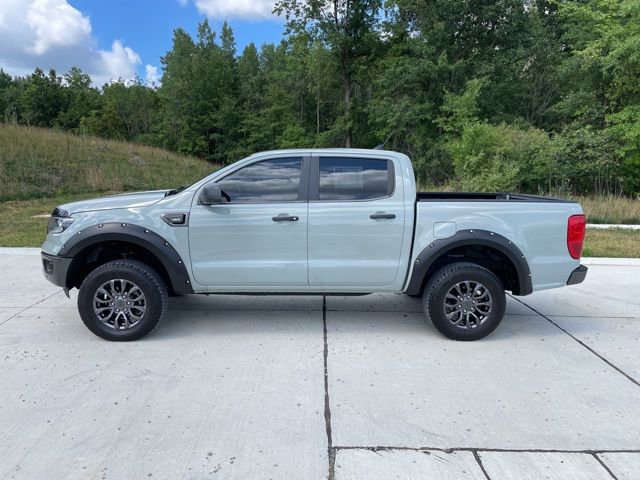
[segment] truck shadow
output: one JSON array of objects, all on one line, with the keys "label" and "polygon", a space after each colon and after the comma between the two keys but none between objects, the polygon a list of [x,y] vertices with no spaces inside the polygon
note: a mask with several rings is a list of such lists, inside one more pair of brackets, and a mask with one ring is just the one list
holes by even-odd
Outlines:
[{"label": "truck shadow", "polygon": [[[234,335],[240,336],[269,335],[322,335],[324,326],[323,317],[323,299],[319,296],[268,296],[212,295],[171,298],[166,318],[147,339],[152,340],[196,336],[201,338]],[[326,297],[325,313],[327,321],[328,340],[336,336],[366,337],[374,333],[391,341],[433,341],[449,343],[456,343],[443,337],[424,316],[421,300],[401,295],[371,295],[359,297]],[[480,342],[485,343],[499,343],[510,340],[535,337],[542,338],[564,334],[545,319],[510,298],[504,320],[495,332]]]}]

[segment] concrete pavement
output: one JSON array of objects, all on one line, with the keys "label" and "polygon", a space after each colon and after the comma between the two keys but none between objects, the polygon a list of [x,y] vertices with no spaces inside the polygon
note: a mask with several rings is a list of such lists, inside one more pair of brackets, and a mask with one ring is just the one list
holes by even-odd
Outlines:
[{"label": "concrete pavement", "polygon": [[585,284],[509,300],[505,321],[488,339],[470,343],[451,342],[424,321],[419,300],[399,295],[374,295],[363,297],[277,297],[199,296],[171,299],[169,315],[148,338],[134,343],[110,343],[93,336],[82,324],[73,301],[42,279],[37,249],[0,249],[0,479],[135,479],[139,478],[336,479],[640,479],[640,296],[640,262],[606,259],[593,260]]}]

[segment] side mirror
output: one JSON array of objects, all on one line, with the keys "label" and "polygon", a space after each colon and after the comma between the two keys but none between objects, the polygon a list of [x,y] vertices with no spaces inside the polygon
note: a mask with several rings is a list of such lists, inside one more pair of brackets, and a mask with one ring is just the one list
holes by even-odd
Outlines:
[{"label": "side mirror", "polygon": [[200,204],[205,205],[214,205],[223,203],[223,196],[222,191],[219,185],[214,183],[208,183],[203,189],[200,195],[199,200]]}]

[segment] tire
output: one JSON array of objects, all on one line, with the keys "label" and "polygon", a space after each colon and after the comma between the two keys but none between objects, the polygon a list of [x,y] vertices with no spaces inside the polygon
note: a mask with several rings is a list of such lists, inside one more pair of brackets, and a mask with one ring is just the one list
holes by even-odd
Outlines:
[{"label": "tire", "polygon": [[463,341],[477,340],[485,337],[494,331],[500,323],[504,315],[506,300],[504,289],[499,279],[490,271],[485,268],[473,263],[460,262],[446,265],[432,275],[425,288],[423,295],[423,306],[426,316],[442,334],[451,339]]},{"label": "tire", "polygon": [[168,295],[167,288],[159,274],[146,264],[133,260],[115,260],[102,265],[91,272],[84,280],[79,290],[78,307],[81,318],[89,330],[101,338],[112,341],[131,341],[139,339],[150,333],[156,326],[165,313],[168,303]]}]

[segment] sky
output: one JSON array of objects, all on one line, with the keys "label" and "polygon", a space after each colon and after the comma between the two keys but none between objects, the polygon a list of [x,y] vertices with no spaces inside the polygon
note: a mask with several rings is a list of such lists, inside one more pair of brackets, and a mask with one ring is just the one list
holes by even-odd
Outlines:
[{"label": "sky", "polygon": [[119,79],[129,80],[136,74],[144,81],[157,84],[162,76],[160,59],[171,47],[173,29],[181,27],[194,36],[198,23],[206,17],[209,21],[217,32],[226,19],[234,30],[239,54],[248,43],[278,42],[282,37],[284,30],[283,20],[271,14],[275,0],[0,0],[0,68],[13,75],[20,76],[29,75],[37,66],[46,71],[53,68],[61,75],[75,65],[92,76],[96,85]]}]

